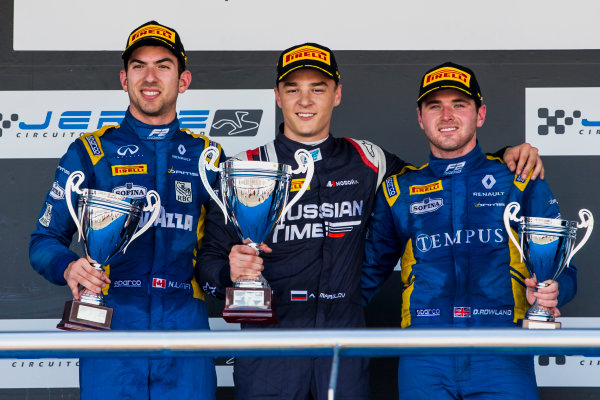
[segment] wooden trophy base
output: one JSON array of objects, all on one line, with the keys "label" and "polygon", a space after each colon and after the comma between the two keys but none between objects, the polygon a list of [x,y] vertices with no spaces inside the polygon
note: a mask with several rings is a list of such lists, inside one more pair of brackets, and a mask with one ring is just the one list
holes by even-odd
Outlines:
[{"label": "wooden trophy base", "polygon": [[62,319],[57,326],[59,329],[71,331],[87,331],[110,330],[113,312],[112,308],[84,303],[77,300],[66,301]]},{"label": "wooden trophy base", "polygon": [[561,329],[561,322],[541,321],[524,319],[519,321],[519,325],[523,328],[528,329]]},{"label": "wooden trophy base", "polygon": [[222,315],[224,320],[230,323],[259,323],[270,324],[277,323],[277,319],[273,307],[273,292],[271,288],[252,288],[228,287],[226,289],[225,306]]}]

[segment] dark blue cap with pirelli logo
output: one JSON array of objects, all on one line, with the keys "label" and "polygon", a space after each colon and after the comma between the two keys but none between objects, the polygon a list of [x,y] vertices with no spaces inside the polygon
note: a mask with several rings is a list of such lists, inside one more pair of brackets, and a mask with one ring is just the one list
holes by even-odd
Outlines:
[{"label": "dark blue cap with pirelli logo", "polygon": [[327,47],[314,43],[306,43],[294,46],[285,50],[280,54],[277,65],[277,82],[279,82],[292,72],[299,69],[310,68],[318,70],[332,79],[337,83],[340,78],[338,67],[333,52]]},{"label": "dark blue cap with pirelli logo", "polygon": [[420,82],[419,93],[417,103],[420,105],[424,98],[431,93],[440,89],[455,89],[460,91],[473,98],[477,106],[481,106],[483,98],[482,97],[480,87],[472,70],[466,67],[451,62],[447,62],[431,69],[426,72]]}]

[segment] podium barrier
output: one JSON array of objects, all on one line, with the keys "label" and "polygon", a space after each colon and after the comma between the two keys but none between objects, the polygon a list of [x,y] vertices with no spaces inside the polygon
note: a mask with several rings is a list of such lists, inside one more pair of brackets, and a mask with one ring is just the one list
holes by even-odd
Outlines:
[{"label": "podium barrier", "polygon": [[211,357],[230,356],[240,357],[249,356],[275,357],[288,356],[332,356],[332,368],[329,389],[329,399],[334,399],[338,368],[341,356],[387,357],[408,354],[471,354],[570,355],[600,356],[600,329],[529,330],[513,328],[500,329],[368,329],[336,330],[257,330],[231,331],[125,331],[89,332],[0,332],[0,358],[30,358],[107,357],[111,354],[144,357],[168,356],[172,357],[207,356]]}]

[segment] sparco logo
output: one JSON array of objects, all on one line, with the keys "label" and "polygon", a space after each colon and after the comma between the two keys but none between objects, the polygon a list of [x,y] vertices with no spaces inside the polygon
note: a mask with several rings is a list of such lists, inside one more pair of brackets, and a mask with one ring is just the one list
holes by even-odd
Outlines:
[{"label": "sparco logo", "polygon": [[416,214],[420,214],[432,212],[437,210],[443,206],[443,198],[427,198],[422,201],[413,203],[410,206],[410,213]]},{"label": "sparco logo", "polygon": [[101,155],[102,153],[97,142],[95,137],[93,136],[86,136],[85,139],[87,142],[91,150],[93,155]]},{"label": "sparco logo", "polygon": [[115,288],[122,287],[138,288],[142,286],[142,284],[141,280],[116,280],[113,285]]},{"label": "sparco logo", "polygon": [[438,317],[442,314],[441,313],[440,309],[436,308],[432,309],[416,309],[414,314],[418,317]]},{"label": "sparco logo", "polygon": [[214,117],[209,136],[213,137],[224,136],[256,136],[259,128],[263,110],[217,110]]},{"label": "sparco logo", "polygon": [[127,183],[123,186],[116,187],[112,191],[113,193],[131,198],[143,198],[146,196],[147,188],[145,187],[136,185],[132,183]]},{"label": "sparco logo", "polygon": [[427,234],[421,234],[416,237],[416,246],[420,252],[427,252],[433,249],[444,247],[474,243],[500,243],[504,242],[503,233],[503,229],[499,228],[494,229],[490,228],[485,229],[471,230],[459,230],[453,233],[445,233],[429,235]]}]

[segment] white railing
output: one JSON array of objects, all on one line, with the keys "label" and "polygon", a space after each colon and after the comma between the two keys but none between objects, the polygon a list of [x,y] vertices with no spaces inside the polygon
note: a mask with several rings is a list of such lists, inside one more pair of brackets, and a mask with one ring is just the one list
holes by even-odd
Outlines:
[{"label": "white railing", "polygon": [[25,357],[35,358],[54,357],[105,357],[111,354],[122,354],[145,357],[167,356],[174,357],[196,355],[215,357],[222,356],[259,356],[268,357],[291,356],[333,356],[329,395],[333,400],[340,356],[395,356],[405,354],[510,354],[577,355],[600,356],[600,329],[562,329],[549,331],[508,328],[504,329],[403,329],[317,330],[264,330],[224,331],[125,331],[89,332],[0,332],[0,358]]}]

